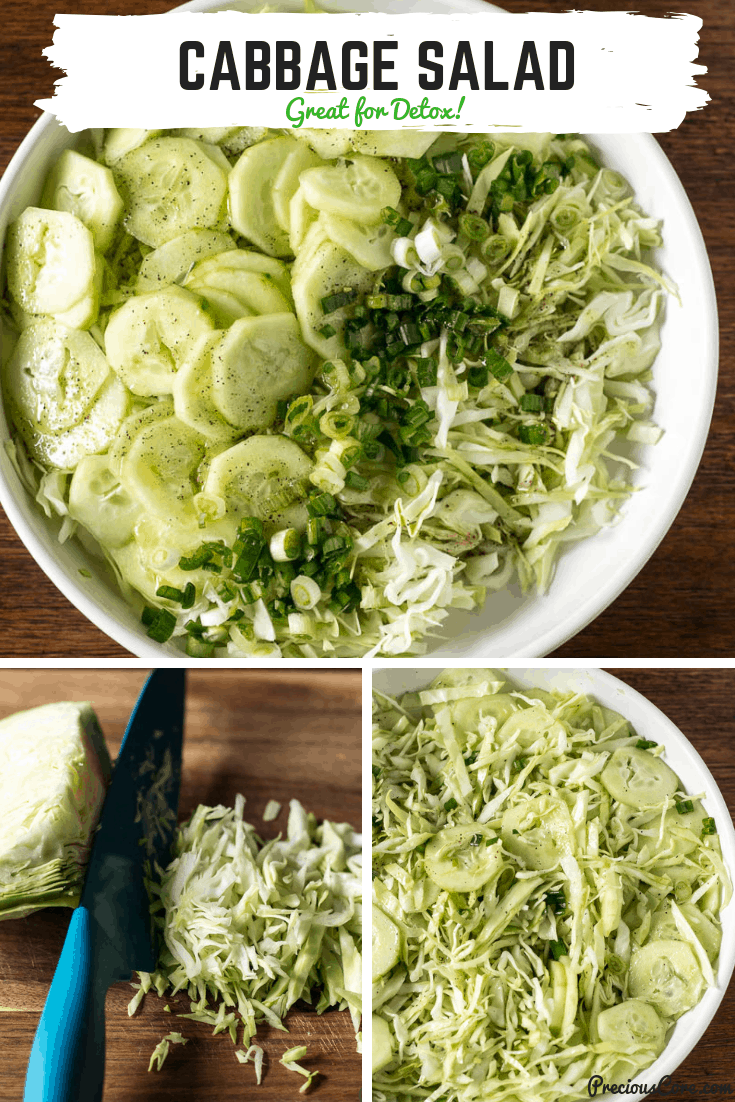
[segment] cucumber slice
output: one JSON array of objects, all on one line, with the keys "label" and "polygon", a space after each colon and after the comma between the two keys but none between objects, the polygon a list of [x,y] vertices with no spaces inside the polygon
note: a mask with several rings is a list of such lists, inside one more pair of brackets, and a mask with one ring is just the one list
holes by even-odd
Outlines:
[{"label": "cucumber slice", "polygon": [[121,193],[126,202],[125,226],[132,235],[149,246],[156,248],[189,230],[197,228],[221,228],[224,218],[227,183],[227,175],[196,142],[186,138],[161,137],[152,139],[120,158],[115,164],[114,169]]},{"label": "cucumber slice", "polygon": [[281,227],[288,235],[291,231],[290,208],[291,201],[299,186],[300,175],[304,170],[324,165],[322,160],[306,143],[300,143],[289,153],[282,165],[273,185],[273,206],[276,219]]},{"label": "cucumber slice", "polygon": [[9,228],[6,243],[7,280],[10,293],[20,307],[31,314],[56,314],[67,311],[94,290],[96,270],[94,241],[91,233],[75,215],[66,211],[51,211],[29,206]]},{"label": "cucumber slice", "polygon": [[196,483],[197,473],[205,454],[205,441],[200,435],[173,416],[146,425],[138,432],[122,462],[121,481],[130,494],[152,513],[165,519],[174,518],[181,521],[194,520],[196,515],[193,498],[199,487]]},{"label": "cucumber slice", "polygon": [[371,271],[381,270],[394,264],[390,246],[396,237],[394,229],[385,223],[371,224],[361,223],[333,214],[323,214],[323,223],[329,239],[350,253],[359,264]]},{"label": "cucumber slice", "polygon": [[698,1003],[704,991],[705,983],[700,966],[692,949],[686,942],[665,939],[653,941],[632,950],[629,971],[629,990],[631,995],[655,1006],[664,1017],[675,1019]]},{"label": "cucumber slice", "polygon": [[163,130],[148,130],[136,128],[109,128],[106,132],[103,150],[104,154],[104,159],[108,165],[113,165],[124,156],[140,146],[149,139],[162,134]]},{"label": "cucumber slice", "polygon": [[393,1035],[387,1022],[377,1015],[372,1014],[372,1074],[375,1074],[392,1062],[394,1055]]},{"label": "cucumber slice", "polygon": [[388,157],[421,158],[436,140],[439,135],[435,132],[400,130],[396,131],[384,130],[361,130],[351,132],[350,144],[354,150],[371,156]]},{"label": "cucumber slice", "polygon": [[541,737],[554,739],[565,737],[562,725],[551,717],[547,708],[542,705],[536,705],[516,712],[507,719],[498,732],[498,738],[501,743],[516,742],[521,747],[525,748],[530,746]]},{"label": "cucumber slice", "polygon": [[208,142],[196,140],[196,145],[222,170],[226,177],[228,176],[232,166],[223,152],[216,144],[212,144]]},{"label": "cucumber slice", "polygon": [[213,401],[225,420],[245,431],[266,427],[275,420],[277,401],[308,390],[315,371],[315,357],[302,341],[297,320],[293,314],[281,313],[262,317],[244,318],[234,323],[213,351]]},{"label": "cucumber slice", "polygon": [[174,410],[178,419],[212,442],[231,441],[238,434],[236,429],[223,418],[215,405],[212,397],[213,383],[212,352],[221,339],[221,332],[215,332],[200,339],[176,374],[173,385]]},{"label": "cucumber slice", "polygon": [[138,274],[135,291],[140,294],[180,282],[190,273],[195,264],[213,255],[236,249],[235,243],[230,236],[222,231],[195,229],[186,232],[147,254],[143,259]]},{"label": "cucumber slice", "polygon": [[308,490],[308,478],[313,466],[312,461],[292,440],[281,436],[255,435],[212,458],[204,489],[204,493],[222,497],[225,501],[228,512],[237,517],[258,516],[271,531],[293,526],[302,531],[306,526],[308,515],[304,503]]},{"label": "cucumber slice", "polygon": [[507,809],[503,815],[501,833],[504,847],[523,862],[526,868],[544,871],[551,870],[559,865],[561,857],[574,852],[574,836],[572,819],[566,804],[546,796],[539,796]]},{"label": "cucumber slice", "polygon": [[100,453],[109,447],[129,409],[129,392],[112,373],[81,422],[62,432],[56,433],[45,433],[34,430],[28,421],[18,423],[18,428],[32,457],[44,466],[73,470],[85,455]]},{"label": "cucumber slice", "polygon": [[400,942],[400,932],[395,923],[377,906],[372,905],[372,978],[373,982],[391,970],[399,960]]},{"label": "cucumber slice", "polygon": [[65,150],[47,178],[42,197],[42,205],[50,209],[66,211],[76,215],[92,233],[97,250],[103,253],[109,249],[123,210],[123,203],[115,185],[111,170],[95,161],[72,150]]},{"label": "cucumber slice", "polygon": [[476,731],[480,729],[480,724],[495,718],[498,728],[517,711],[517,702],[507,694],[499,693],[494,695],[473,699],[461,699],[450,704],[450,710],[453,722],[460,730],[471,731]]},{"label": "cucumber slice", "polygon": [[192,275],[205,278],[213,271],[230,271],[234,269],[268,275],[288,302],[290,309],[293,304],[290,273],[288,265],[277,259],[252,250],[240,249],[232,249],[221,255],[212,256],[200,262]]},{"label": "cucumber slice", "polygon": [[289,206],[290,244],[292,254],[297,255],[310,228],[320,215],[307,201],[300,186],[292,198]]},{"label": "cucumber slice", "polygon": [[286,256],[291,252],[288,236],[276,219],[273,200],[273,186],[283,164],[297,145],[292,138],[278,137],[261,142],[245,150],[230,173],[229,182],[229,208],[231,221],[236,230],[270,256]]},{"label": "cucumber slice", "polygon": [[[714,961],[718,956],[722,939],[721,931],[696,905],[687,902],[679,904],[679,908],[704,948],[710,961]],[[654,913],[648,937],[649,941],[666,939],[682,940],[672,912],[671,899],[667,897]]]},{"label": "cucumber slice", "polygon": [[91,290],[69,309],[52,315],[32,314],[22,309],[14,300],[10,298],[10,313],[19,331],[23,331],[29,326],[41,320],[53,318],[56,322],[70,329],[89,329],[98,319],[100,299],[104,277],[104,270],[101,256],[96,264],[93,284]]},{"label": "cucumber slice", "polygon": [[290,128],[289,132],[295,138],[308,144],[323,160],[329,160],[344,156],[350,151],[352,138],[356,132],[345,129],[332,129]]},{"label": "cucumber slice", "polygon": [[111,472],[119,480],[122,473],[122,463],[138,434],[145,426],[172,416],[174,412],[173,403],[167,399],[163,399],[150,406],[136,409],[125,418],[108,452],[107,457]]},{"label": "cucumber slice", "polygon": [[675,793],[679,787],[679,780],[675,773],[663,761],[644,750],[626,747],[614,751],[608,763],[600,775],[600,779],[610,794],[621,803],[636,808],[656,805]]},{"label": "cucumber slice", "polygon": [[429,842],[425,851],[425,868],[430,879],[441,888],[453,892],[468,892],[478,890],[499,875],[503,866],[502,847],[495,841],[497,834],[484,824],[472,823],[442,829]]},{"label": "cucumber slice", "polygon": [[271,276],[242,269],[221,267],[211,269],[206,275],[198,272],[196,267],[185,285],[203,297],[209,298],[209,290],[223,291],[234,297],[242,307],[240,316],[259,315],[290,312],[291,304],[276,286]]},{"label": "cucumber slice", "polygon": [[200,297],[203,307],[212,319],[215,327],[219,330],[230,328],[234,321],[254,315],[233,293],[212,287],[196,280],[193,280],[186,285],[188,290]]},{"label": "cucumber slice", "polygon": [[[675,853],[683,856],[699,848],[703,823],[706,816],[706,812],[700,801],[693,801],[693,811],[680,814],[675,807],[669,808],[664,817],[664,835],[672,846]],[[683,836],[679,831],[686,830],[692,833],[695,837],[690,839]]]},{"label": "cucumber slice", "polygon": [[93,338],[87,333],[67,328],[48,317],[32,322],[21,334],[5,372],[5,387],[8,400],[31,429],[46,433],[63,432],[81,423],[110,374],[109,364]]},{"label": "cucumber slice", "polygon": [[601,1042],[612,1043],[619,1052],[627,1052],[633,1049],[643,1048],[654,1051],[657,1055],[664,1049],[666,1030],[664,1024],[653,1006],[638,999],[628,999],[623,1002],[608,1008],[600,1013],[597,1020],[597,1028]]},{"label": "cucumber slice", "polygon": [[237,128],[236,132],[222,142],[223,147],[228,156],[235,157],[239,156],[245,149],[261,141],[268,133],[268,128],[260,126],[242,127]]},{"label": "cucumber slice", "polygon": [[234,127],[215,127],[193,128],[175,128],[170,131],[175,136],[186,137],[195,140],[216,145],[226,141],[232,138],[238,133],[241,128],[236,126]]},{"label": "cucumber slice", "polygon": [[69,514],[93,535],[103,547],[120,547],[132,539],[134,526],[142,512],[141,505],[130,496],[110,470],[107,456],[89,455],[81,459],[71,480],[69,492]]},{"label": "cucumber slice", "polygon": [[354,153],[346,165],[329,165],[305,170],[301,175],[300,185],[309,204],[316,209],[339,215],[357,222],[380,223],[382,208],[397,206],[401,196],[401,184],[389,165],[380,159]]},{"label": "cucumber slice", "polygon": [[[305,242],[304,255],[299,254],[292,268],[292,287],[296,311],[302,330],[304,340],[325,359],[339,358],[343,353],[342,342],[344,323],[350,310],[343,308],[325,315],[321,304],[323,298],[335,292],[348,288],[359,293],[368,293],[372,288],[374,279],[373,274],[356,262],[350,253],[331,241],[322,241],[314,250],[308,250]],[[325,339],[319,332],[328,322],[336,331],[334,336]],[[324,232],[317,222],[309,234]]]},{"label": "cucumber slice", "polygon": [[141,396],[171,394],[176,373],[198,337],[213,330],[213,323],[197,298],[188,291],[175,285],[162,290],[131,298],[112,314],[105,332],[105,348],[110,364],[131,392]]}]

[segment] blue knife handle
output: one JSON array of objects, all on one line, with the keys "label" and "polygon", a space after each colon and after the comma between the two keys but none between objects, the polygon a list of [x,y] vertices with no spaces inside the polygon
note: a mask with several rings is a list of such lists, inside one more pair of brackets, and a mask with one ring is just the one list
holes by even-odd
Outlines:
[{"label": "blue knife handle", "polygon": [[32,1046],[25,1083],[24,1102],[100,1102],[104,1077],[105,1040],[104,1013],[105,991],[95,988],[89,911],[81,905],[74,910],[63,947]]}]

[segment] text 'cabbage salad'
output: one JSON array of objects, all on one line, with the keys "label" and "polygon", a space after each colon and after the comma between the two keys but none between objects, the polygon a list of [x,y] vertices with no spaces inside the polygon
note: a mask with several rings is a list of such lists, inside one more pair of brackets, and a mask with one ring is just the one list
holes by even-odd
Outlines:
[{"label": "text 'cabbage salad'", "polygon": [[656,443],[649,370],[659,348],[658,321],[668,283],[651,262],[650,251],[661,243],[658,224],[639,210],[624,178],[599,164],[585,141],[575,136],[324,130],[274,131],[249,127],[175,131],[115,130],[92,133],[86,153],[65,150],[47,179],[40,206],[27,208],[8,229],[7,304],[15,334],[4,346],[4,400],[15,428],[14,459],[48,516],[62,516],[60,539],[76,534],[105,555],[155,641],[174,639],[193,657],[272,655],[318,657],[421,653],[453,609],[476,609],[490,592],[512,584],[544,592],[562,546],[609,525],[632,487],[611,454],[619,442]]},{"label": "text 'cabbage salad'", "polygon": [[[259,1022],[287,1032],[282,1020],[299,999],[313,1004],[318,1015],[330,1008],[349,1009],[357,1033],[361,1012],[362,870],[361,840],[348,824],[325,821],[319,825],[297,800],[291,801],[286,836],[263,842],[243,816],[245,799],[238,795],[234,808],[200,806],[178,832],[171,864],[149,886],[153,915],[162,942],[156,973],[144,973],[128,1012],[134,1013],[148,990],[169,998],[181,991],[190,997],[190,1011],[176,1016],[211,1025],[216,1033],[228,1032],[241,1064],[253,1060],[258,1084],[262,1076],[264,1049],[253,1042]],[[167,1035],[150,1058],[160,1071],[171,1041],[182,1043],[181,1034]],[[316,1074],[302,1069],[290,1062],[305,1074],[305,1091]]]},{"label": "text 'cabbage salad'", "polygon": [[378,693],[374,703],[373,794],[373,1102],[424,1099],[433,1102],[549,1102],[586,1096],[588,1079],[598,1074],[606,1084],[626,1082],[663,1052],[670,1027],[713,986],[721,938],[720,910],[731,898],[731,882],[722,860],[715,822],[662,759],[664,747],[638,735],[624,717],[575,691],[516,690],[500,671],[450,669],[426,690],[394,701]]}]

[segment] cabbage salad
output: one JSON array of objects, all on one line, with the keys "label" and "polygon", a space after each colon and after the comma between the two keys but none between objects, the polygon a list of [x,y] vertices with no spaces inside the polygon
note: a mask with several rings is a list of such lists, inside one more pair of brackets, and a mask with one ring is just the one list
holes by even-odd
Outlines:
[{"label": "cabbage salad", "polygon": [[423,691],[394,701],[376,693],[374,709],[373,784],[373,1101],[425,1099],[435,1102],[548,1102],[586,1096],[589,1077],[599,1074],[606,1084],[626,1081],[651,1064],[664,1049],[673,1022],[696,1005],[714,981],[721,938],[720,910],[731,898],[730,878],[723,864],[715,821],[663,759],[664,747],[636,733],[625,718],[579,693],[517,689],[495,670],[449,670]]},{"label": "cabbage salad", "polygon": [[658,321],[668,284],[650,255],[661,242],[658,224],[639,209],[624,178],[601,164],[582,137],[567,135],[239,128],[201,130],[92,132],[85,151],[65,150],[51,170],[37,207],[28,207],[9,228],[3,382],[15,462],[46,515],[60,517],[60,540],[75,535],[106,560],[155,641],[173,640],[191,656],[347,657],[421,653],[453,609],[476,609],[490,592],[513,584],[544,592],[561,548],[611,523],[632,487],[625,470],[636,465],[620,442],[656,443],[650,369],[659,348]]},{"label": "cabbage salad", "polygon": [[[142,973],[128,1013],[134,1014],[148,990],[169,998],[183,991],[190,999],[190,1011],[176,1016],[211,1025],[215,1033],[228,1033],[241,1063],[253,1061],[258,1084],[262,1075],[264,1051],[254,1040],[259,1022],[287,1032],[282,1020],[297,1000],[313,1002],[318,1015],[333,1007],[349,1010],[357,1033],[361,1013],[362,841],[347,823],[317,822],[297,801],[291,801],[286,834],[264,843],[243,816],[245,799],[238,795],[234,808],[199,806],[188,822],[178,829],[172,863],[148,884],[161,947],[156,973]],[[187,1043],[181,1032],[164,1036],[150,1060],[160,1070],[172,1043]],[[306,1077],[305,1090],[316,1072],[308,1072],[296,1062],[306,1053],[304,1047],[286,1052],[281,1060]]]}]

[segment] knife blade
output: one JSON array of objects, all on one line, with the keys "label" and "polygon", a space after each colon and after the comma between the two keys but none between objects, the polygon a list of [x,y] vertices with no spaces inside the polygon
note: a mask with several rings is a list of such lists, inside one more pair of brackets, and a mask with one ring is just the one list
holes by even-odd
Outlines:
[{"label": "knife blade", "polygon": [[104,1008],[107,990],[112,983],[131,978],[133,971],[153,971],[157,955],[145,876],[167,862],[176,826],[181,767],[185,689],[185,670],[160,668],[149,676],[129,720],[107,793],[92,848],[79,907],[75,909],[31,1050],[23,1102],[99,1102],[103,1091],[105,1040]]}]

